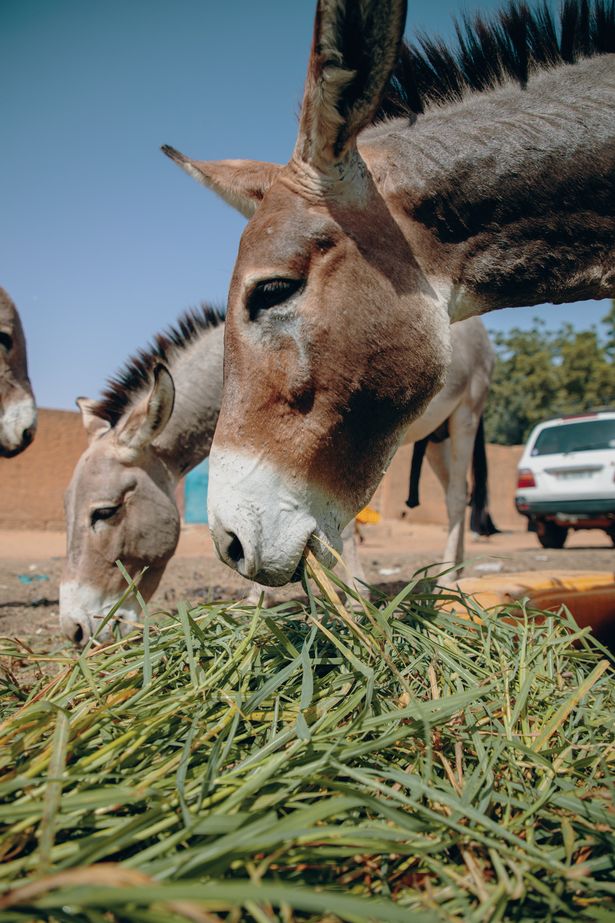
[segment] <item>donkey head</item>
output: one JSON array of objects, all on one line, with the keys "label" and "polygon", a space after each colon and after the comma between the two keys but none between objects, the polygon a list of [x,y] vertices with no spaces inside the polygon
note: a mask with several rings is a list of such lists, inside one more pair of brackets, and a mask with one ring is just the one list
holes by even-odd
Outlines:
[{"label": "donkey head", "polygon": [[339,547],[341,529],[365,503],[377,485],[406,424],[419,413],[440,386],[446,361],[447,338],[445,314],[401,230],[394,210],[384,196],[357,145],[357,134],[371,122],[397,56],[405,18],[404,0],[320,0],[296,145],[287,166],[242,161],[196,162],[167,147],[164,151],[189,173],[251,218],[242,237],[231,285],[225,337],[225,384],[221,411],[210,459],[209,521],[220,557],[244,576],[271,586],[291,580],[308,545],[325,561],[327,544]]},{"label": "donkey head", "polygon": [[0,288],[0,457],[12,457],[23,451],[32,441],[36,429],[37,415],[35,403],[28,375],[25,337],[20,318],[14,304],[4,289]]},{"label": "donkey head", "polygon": [[[164,366],[156,366],[152,390],[113,427],[95,412],[95,402],[84,399],[77,400],[90,443],[78,462],[65,495],[65,509],[67,528],[67,557],[60,587],[60,619],[63,632],[78,643],[84,643],[128,588],[115,562],[120,559],[132,577],[149,567],[138,585],[145,600],[150,599],[158,584],[167,562],[175,550],[179,536],[179,516],[174,495],[175,481],[151,444],[163,431],[172,413],[174,397],[173,379]],[[133,597],[129,597],[115,615],[124,629],[136,619],[139,609]]]}]

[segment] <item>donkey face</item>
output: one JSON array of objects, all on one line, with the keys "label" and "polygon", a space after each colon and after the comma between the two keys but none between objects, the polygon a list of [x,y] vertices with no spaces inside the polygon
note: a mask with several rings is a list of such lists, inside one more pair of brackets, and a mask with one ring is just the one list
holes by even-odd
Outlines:
[{"label": "donkey face", "polygon": [[171,149],[166,151],[189,173],[215,189],[251,219],[243,235],[230,289],[225,341],[225,382],[221,412],[210,458],[209,519],[219,556],[245,576],[268,585],[283,584],[293,577],[308,543],[324,559],[327,544],[339,547],[340,531],[374,491],[407,423],[419,414],[441,384],[448,355],[448,323],[443,307],[416,260],[390,203],[381,194],[356,145],[357,134],[371,119],[397,55],[405,14],[403,2],[344,3],[320,2],[296,149],[289,164],[284,168],[233,161],[220,164],[191,161]]},{"label": "donkey face", "polygon": [[[244,233],[230,291],[225,348],[226,374],[222,408],[211,456],[210,521],[219,552],[247,577],[282,583],[290,579],[312,534],[338,547],[340,531],[369,498],[381,477],[405,424],[420,413],[440,383],[442,360],[433,349],[426,349],[438,320],[436,298],[384,203],[373,186],[364,208],[351,208],[324,201],[310,203],[290,186],[290,169],[271,188]],[[326,546],[315,542],[321,554]]]},{"label": "donkey face", "polygon": [[0,457],[12,457],[20,453],[31,443],[36,429],[37,417],[36,408],[31,386],[28,376],[25,338],[19,315],[14,304],[4,289],[0,288]]},{"label": "donkey face", "polygon": [[[151,445],[167,423],[173,407],[173,384],[170,374],[160,365],[151,393],[114,427],[92,413],[92,403],[82,399],[78,402],[90,443],[78,462],[65,495],[65,508],[67,527],[67,557],[60,587],[60,619],[63,632],[77,643],[84,643],[96,629],[102,619],[119,600],[128,586],[114,562],[121,560],[131,576],[137,576],[144,567],[149,567],[138,586],[146,601],[154,593],[169,558],[174,554],[179,536],[179,517],[174,494],[175,482]],[[125,631],[141,611],[131,596],[121,606],[116,617]]]}]

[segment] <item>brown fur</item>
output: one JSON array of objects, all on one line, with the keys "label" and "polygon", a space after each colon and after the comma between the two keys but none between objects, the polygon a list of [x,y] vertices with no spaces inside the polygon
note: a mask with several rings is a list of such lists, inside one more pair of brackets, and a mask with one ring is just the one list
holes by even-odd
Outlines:
[{"label": "brown fur", "polygon": [[[284,466],[294,463],[294,474],[308,477],[338,497],[355,489],[355,480],[368,478],[380,452],[380,466],[386,465],[391,444],[381,435],[418,416],[440,384],[445,362],[437,350],[428,351],[424,365],[416,373],[408,359],[428,337],[429,321],[426,309],[408,310],[416,289],[435,299],[406,242],[375,189],[368,209],[359,215],[352,209],[319,207],[310,211],[308,228],[302,214],[303,200],[274,186],[244,234],[230,291],[230,305],[243,303],[240,281],[266,266],[271,275],[310,277],[309,288],[303,298],[301,338],[309,345],[306,365],[293,339],[282,329],[246,330],[243,311],[229,313],[226,336],[227,376],[216,439],[243,449],[255,447],[255,432],[263,439],[266,458]],[[345,349],[349,328],[365,352],[360,366]],[[378,304],[397,303],[397,311],[379,312]],[[323,315],[322,306],[333,299],[335,310],[330,316]],[[294,458],[289,454],[289,440],[293,440]],[[252,258],[257,247],[258,263]]]},{"label": "brown fur", "polygon": [[[224,497],[213,492],[209,511],[223,510],[215,530],[245,568],[261,566],[257,580],[281,582],[291,574],[300,550],[300,526],[287,562],[278,545],[269,565],[267,545],[277,543],[278,520],[270,516],[271,537],[249,526],[250,496],[236,500],[230,459],[240,451],[284,474],[286,488],[320,528],[330,528],[331,515],[316,513],[316,495],[332,498],[341,525],[368,500],[405,429],[442,385],[450,356],[448,322],[502,307],[615,295],[615,67],[598,42],[587,42],[577,64],[560,63],[576,56],[564,48],[558,57],[519,63],[523,80],[500,63],[479,93],[468,76],[414,121],[403,117],[371,126],[395,61],[403,24],[403,4],[364,0],[355,19],[346,0],[323,0],[319,4],[297,142],[289,165],[275,172],[242,237],[229,295],[223,402],[212,457],[211,484],[217,483],[214,458],[222,458]],[[289,279],[289,294],[258,312],[250,307],[259,288],[270,286]],[[244,190],[234,170],[232,194],[236,199],[245,194],[244,214],[255,205],[252,170]],[[243,558],[233,522],[233,509],[250,534],[249,555]]]}]

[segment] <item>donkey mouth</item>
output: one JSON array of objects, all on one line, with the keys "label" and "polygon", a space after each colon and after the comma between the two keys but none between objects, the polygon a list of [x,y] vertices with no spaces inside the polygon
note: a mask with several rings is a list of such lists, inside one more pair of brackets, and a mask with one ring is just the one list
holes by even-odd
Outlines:
[{"label": "donkey mouth", "polygon": [[278,587],[301,581],[304,573],[304,567],[305,561],[302,554],[293,570],[291,564],[289,569],[283,571],[277,567],[275,571],[264,570],[259,571],[254,577],[248,578],[263,586]]},{"label": "donkey mouth", "polygon": [[325,535],[318,528],[308,536],[304,544],[297,552],[296,564],[292,559],[287,563],[287,567],[279,567],[275,569],[262,569],[254,576],[249,578],[262,585],[271,586],[280,586],[288,584],[298,583],[304,579],[306,572],[306,556],[309,550],[316,557],[318,561],[326,567],[332,567],[334,563],[334,555],[330,549],[329,543]]},{"label": "donkey mouth", "polygon": [[306,573],[306,561],[307,553],[311,552],[318,561],[324,566],[330,568],[335,564],[335,556],[327,537],[320,529],[316,529],[309,537],[289,582],[294,583],[300,582],[304,577]]}]

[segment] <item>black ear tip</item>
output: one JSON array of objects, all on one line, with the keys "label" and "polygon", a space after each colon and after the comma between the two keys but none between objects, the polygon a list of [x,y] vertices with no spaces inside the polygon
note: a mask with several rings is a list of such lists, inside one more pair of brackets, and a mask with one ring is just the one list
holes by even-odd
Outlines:
[{"label": "black ear tip", "polygon": [[156,381],[166,373],[170,378],[170,373],[166,365],[161,362],[157,362],[153,368],[153,374]]},{"label": "black ear tip", "polygon": [[173,147],[165,144],[161,146],[161,151],[167,156],[175,162],[180,163],[185,163],[187,158]]},{"label": "black ear tip", "polygon": [[166,365],[159,361],[153,368],[154,386],[158,384],[161,378],[164,382],[165,378],[167,383],[175,392],[175,385],[172,374]]}]

